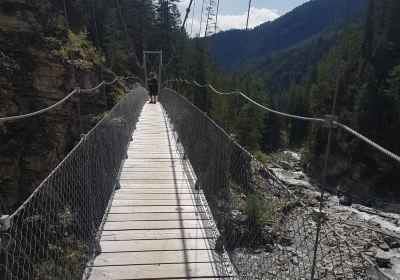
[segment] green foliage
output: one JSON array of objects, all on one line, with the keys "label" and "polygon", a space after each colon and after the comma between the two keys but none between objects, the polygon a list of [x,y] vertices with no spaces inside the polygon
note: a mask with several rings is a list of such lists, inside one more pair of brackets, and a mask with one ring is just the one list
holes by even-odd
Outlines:
[{"label": "green foliage", "polygon": [[[281,63],[278,59],[274,62],[275,66],[270,64],[271,57],[281,51],[297,44],[323,31],[327,28],[359,18],[366,6],[367,0],[321,0],[317,1],[310,1],[298,7],[292,11],[272,22],[267,22],[256,27],[247,33],[243,30],[231,30],[219,33],[215,36],[209,39],[209,47],[211,51],[217,58],[219,63],[226,69],[231,69],[236,67],[239,71],[260,69],[264,72],[269,72],[269,66],[275,67],[281,65],[298,65],[291,69],[285,68],[288,72],[275,72],[278,78],[282,79],[281,84],[285,83],[290,84],[287,78],[299,77],[305,75],[300,70],[309,66],[308,62],[319,56],[324,49],[329,46],[329,40],[322,39],[315,43],[321,48],[312,48],[315,52],[298,49],[287,52],[288,57],[280,56],[285,60]],[[294,56],[298,57],[299,52],[304,53],[300,61],[293,60],[289,59]]]},{"label": "green foliage", "polygon": [[88,39],[87,36],[88,34],[86,30],[83,30],[76,34],[70,30],[68,32],[68,39],[66,43],[61,46],[60,53],[64,60],[72,60],[76,67],[82,70],[93,70],[95,66],[101,66],[104,62],[104,58],[97,53],[96,49]]},{"label": "green foliage", "polygon": [[94,126],[102,120],[107,114],[107,112],[103,112],[91,118],[90,123],[93,127]]},{"label": "green foliage", "polygon": [[250,195],[247,197],[246,204],[245,213],[247,217],[248,222],[250,223],[257,224],[261,222],[262,218],[261,203],[257,195]]},{"label": "green foliage", "polygon": [[[246,60],[249,64],[240,63],[240,70],[252,73],[239,76],[244,82],[234,81],[235,74],[209,82],[230,84],[229,92],[238,87],[252,98],[274,109],[302,116],[321,117],[331,113],[335,92],[338,96],[335,112],[341,122],[351,126],[379,144],[398,154],[400,153],[400,121],[400,34],[400,2],[393,0],[371,0],[367,9],[366,1],[318,1],[307,4],[272,23],[265,24],[249,32]],[[302,147],[304,164],[313,162],[317,170],[320,166],[319,161],[325,150],[327,135],[326,129],[320,126],[302,121],[284,119],[273,114],[260,114],[255,106],[241,100],[235,104],[235,99],[226,100],[222,97],[209,97],[205,95],[208,101],[208,112],[225,130],[234,135],[240,144],[251,151],[271,152],[288,146],[292,148]],[[340,130],[335,130],[332,145],[332,153],[336,159],[330,174],[334,177],[346,180],[356,173],[361,163],[365,165],[366,175],[381,193],[394,190],[397,176],[394,163],[352,136]],[[209,40],[209,47],[223,66],[229,67],[242,61],[244,31],[235,30],[221,33]],[[302,18],[307,13],[325,14],[322,25],[308,33],[301,27],[304,23],[316,20],[313,16]],[[215,75],[216,71],[210,71],[209,66],[203,64],[200,69]],[[255,75],[261,82],[260,88],[253,83]],[[208,75],[203,75],[203,79],[209,81]],[[273,39],[268,40],[272,33],[276,35]],[[291,33],[300,27],[299,32]],[[337,170],[341,174],[332,174]],[[279,38],[283,33],[286,38]],[[332,8],[321,11],[328,6]]]},{"label": "green foliage", "polygon": [[264,194],[251,194],[247,196],[244,212],[246,216],[248,224],[252,225],[253,229],[258,230],[262,230],[265,226],[269,226],[277,233],[280,231],[282,224],[284,212],[281,210],[287,208],[290,203],[284,198],[276,198],[267,196]]},{"label": "green foliage", "polygon": [[51,4],[49,0],[37,0],[33,1],[29,1],[33,8],[39,12],[39,13],[43,13],[47,11],[51,8]]},{"label": "green foliage", "polygon": [[261,163],[265,165],[268,163],[269,159],[267,155],[261,151],[258,150],[254,152],[254,155],[257,160]]},{"label": "green foliage", "polygon": [[114,86],[113,96],[114,98],[114,102],[117,103],[123,99],[126,95],[127,94],[127,90],[122,84],[118,83]]},{"label": "green foliage", "polygon": [[45,261],[34,266],[34,280],[42,280],[65,279],[66,275],[70,276],[75,274],[77,272],[81,272],[76,268],[82,267],[82,264],[85,264],[88,260],[88,248],[84,243],[73,237],[66,237],[64,240],[60,241],[60,244],[49,244],[49,254],[55,256],[59,256],[56,258],[51,258]]}]

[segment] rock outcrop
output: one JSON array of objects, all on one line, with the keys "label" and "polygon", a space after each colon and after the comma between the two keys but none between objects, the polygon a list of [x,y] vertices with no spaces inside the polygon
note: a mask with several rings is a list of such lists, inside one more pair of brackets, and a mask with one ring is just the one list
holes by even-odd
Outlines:
[{"label": "rock outcrop", "polygon": [[[65,40],[67,32],[64,26],[64,17],[58,1],[45,1],[3,0],[0,13],[0,117],[24,114],[41,109],[53,104],[64,97],[75,87],[75,83],[82,88],[88,88],[97,85],[101,80],[100,69],[98,65],[90,71],[72,71],[72,65],[64,60],[51,42],[55,38]],[[0,193],[5,201],[8,211],[12,211],[32,193],[50,172],[68,153],[79,139],[81,133],[78,110],[79,101],[83,125],[83,132],[87,132],[90,128],[90,120],[95,116],[103,112],[112,105],[112,93],[109,88],[106,92],[102,90],[88,94],[81,94],[74,97],[55,109],[35,117],[11,122],[0,123]]]}]

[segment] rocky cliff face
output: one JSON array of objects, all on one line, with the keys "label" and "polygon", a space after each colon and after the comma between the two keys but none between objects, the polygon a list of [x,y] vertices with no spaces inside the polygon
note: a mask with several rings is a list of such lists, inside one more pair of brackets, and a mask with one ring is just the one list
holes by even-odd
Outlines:
[{"label": "rocky cliff face", "polygon": [[[72,65],[64,60],[55,49],[54,38],[65,38],[66,32],[63,13],[57,0],[53,3],[43,0],[28,1],[22,0],[1,0],[0,13],[0,117],[17,115],[27,113],[41,109],[53,104],[67,95],[75,86],[75,82],[82,88],[95,87],[101,80],[99,65],[88,71],[72,71]],[[90,129],[90,120],[95,116],[105,111],[108,106],[112,106],[112,89],[107,89],[88,94],[80,94],[69,100],[62,105],[44,114],[27,119],[4,123],[0,123],[0,191],[9,211],[14,209],[30,195],[50,172],[68,153],[79,139],[81,131],[79,123],[78,101],[80,105],[84,133]]]}]

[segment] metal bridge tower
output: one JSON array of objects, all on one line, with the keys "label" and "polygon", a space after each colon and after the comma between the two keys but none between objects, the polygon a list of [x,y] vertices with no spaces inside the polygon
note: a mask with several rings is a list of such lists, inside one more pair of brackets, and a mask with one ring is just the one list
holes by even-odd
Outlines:
[{"label": "metal bridge tower", "polygon": [[148,74],[148,69],[150,69],[150,72],[155,72],[153,71],[158,70],[158,79],[159,91],[162,82],[161,77],[162,79],[163,58],[163,52],[161,51],[143,51],[143,61],[144,75],[144,79],[146,86],[147,90],[148,88],[147,82]]}]

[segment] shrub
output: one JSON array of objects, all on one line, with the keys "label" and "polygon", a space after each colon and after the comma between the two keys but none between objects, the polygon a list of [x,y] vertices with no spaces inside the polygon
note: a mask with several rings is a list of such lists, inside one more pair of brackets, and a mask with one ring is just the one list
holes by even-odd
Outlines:
[{"label": "shrub", "polygon": [[267,155],[264,153],[258,150],[254,152],[254,155],[257,160],[264,165],[268,163],[269,159]]},{"label": "shrub", "polygon": [[104,57],[98,54],[96,49],[87,38],[87,33],[86,29],[76,34],[70,30],[68,32],[68,39],[66,43],[61,46],[60,53],[64,60],[72,60],[75,66],[81,70],[87,71],[92,70],[95,65],[102,65],[105,61]]}]

